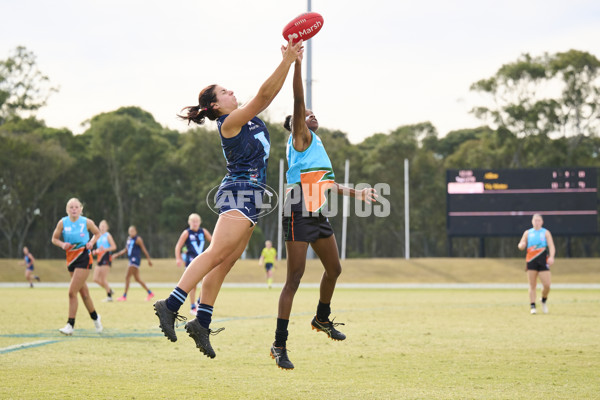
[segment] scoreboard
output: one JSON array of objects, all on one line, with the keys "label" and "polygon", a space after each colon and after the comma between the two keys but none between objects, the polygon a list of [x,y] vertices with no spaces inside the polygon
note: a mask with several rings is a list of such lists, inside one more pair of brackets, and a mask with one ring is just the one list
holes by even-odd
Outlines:
[{"label": "scoreboard", "polygon": [[533,214],[538,213],[544,217],[544,226],[556,235],[577,235],[596,234],[598,230],[598,217],[597,168],[577,168],[508,169],[479,169],[447,170],[447,231],[449,236],[520,236],[526,229],[531,228],[531,219]]}]

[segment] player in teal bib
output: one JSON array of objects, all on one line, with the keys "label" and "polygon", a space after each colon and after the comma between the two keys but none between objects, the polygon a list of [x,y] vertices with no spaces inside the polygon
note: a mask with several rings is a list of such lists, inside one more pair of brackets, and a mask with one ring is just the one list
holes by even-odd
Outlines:
[{"label": "player in teal bib", "polygon": [[536,299],[537,279],[539,278],[543,286],[541,299],[543,312],[548,314],[547,299],[550,290],[551,278],[550,266],[554,263],[555,248],[552,236],[549,230],[542,227],[543,223],[543,217],[539,214],[534,214],[532,218],[532,228],[525,231],[518,245],[519,250],[526,250],[526,270],[528,275],[530,306],[530,310],[531,314],[536,314]]},{"label": "player in teal bib", "polygon": [[[52,243],[66,251],[67,267],[71,277],[69,288],[69,311],[67,325],[58,331],[65,335],[72,335],[74,331],[75,319],[78,307],[78,292],[93,321],[97,332],[102,332],[103,328],[98,314],[97,314],[86,283],[92,264],[92,260],[90,252],[100,235],[99,230],[93,221],[82,216],[83,206],[77,198],[72,198],[67,203],[66,209],[68,216],[60,219],[52,235]],[[91,232],[93,236],[89,237]]]},{"label": "player in teal bib", "polygon": [[102,220],[99,225],[99,229],[102,234],[96,243],[96,249],[92,252],[97,258],[97,268],[95,269],[93,278],[95,282],[106,290],[107,296],[103,301],[108,302],[112,302],[113,300],[112,296],[114,293],[107,280],[107,276],[110,268],[112,265],[112,252],[116,250],[117,248],[116,244],[111,234],[108,232],[109,226],[106,220]]},{"label": "player in teal bib", "polygon": [[[286,148],[286,155],[288,163],[286,195],[284,213],[289,217],[293,211],[303,211],[305,215],[319,213],[325,205],[327,200],[327,192],[335,183],[335,178],[331,162],[320,137],[310,129],[310,144],[306,149],[299,151],[294,148],[293,135],[289,136]],[[313,119],[313,123],[318,123],[311,111],[308,119]]]},{"label": "player in teal bib", "polygon": [[286,344],[288,335],[288,326],[294,297],[305,269],[308,246],[310,245],[322,262],[324,270],[320,286],[320,296],[316,312],[311,322],[312,329],[326,333],[328,337],[334,340],[343,340],[347,337],[335,328],[341,323],[334,323],[329,317],[331,312],[330,304],[341,269],[335,236],[328,219],[323,213],[326,203],[328,190],[334,190],[340,194],[352,196],[367,202],[375,202],[377,195],[374,189],[366,189],[359,191],[342,186],[336,183],[331,163],[323,144],[316,132],[319,126],[313,111],[305,109],[301,70],[302,55],[296,61],[293,83],[294,99],[294,117],[288,117],[284,126],[291,132],[286,149],[288,166],[286,198],[283,213],[283,225],[287,254],[287,272],[286,281],[280,295],[275,340],[270,351],[278,367],[285,369],[295,368],[287,354]]}]

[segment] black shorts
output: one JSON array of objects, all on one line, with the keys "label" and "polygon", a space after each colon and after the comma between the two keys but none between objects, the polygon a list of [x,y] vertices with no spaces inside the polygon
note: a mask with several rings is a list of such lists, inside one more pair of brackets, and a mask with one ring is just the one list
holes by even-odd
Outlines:
[{"label": "black shorts", "polygon": [[283,223],[284,241],[300,241],[312,243],[319,239],[326,238],[332,236],[334,232],[328,220],[328,218],[321,214],[317,216],[303,216],[301,211],[293,211],[290,216],[283,216]]},{"label": "black shorts", "polygon": [[527,263],[527,270],[544,271],[550,271],[550,269],[546,261],[547,259],[547,251],[545,251],[532,260],[528,262]]},{"label": "black shorts", "polygon": [[107,252],[104,253],[98,262],[98,266],[103,266],[108,265],[110,268],[112,265],[112,257],[111,253],[107,251]]},{"label": "black shorts", "polygon": [[87,248],[68,266],[68,271],[73,273],[76,268],[87,269],[91,269],[92,267],[93,260],[90,252]]}]

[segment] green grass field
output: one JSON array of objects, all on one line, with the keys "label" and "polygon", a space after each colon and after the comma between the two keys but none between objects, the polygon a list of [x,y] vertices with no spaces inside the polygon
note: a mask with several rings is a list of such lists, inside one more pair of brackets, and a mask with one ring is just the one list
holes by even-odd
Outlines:
[{"label": "green grass field", "polygon": [[[104,292],[91,285],[92,295],[105,327],[103,334],[94,333],[92,322],[80,302],[74,337],[62,337],[57,330],[65,325],[67,312],[67,288],[0,288],[0,399],[335,399],[600,399],[600,337],[599,333],[600,301],[597,290],[555,290],[550,294],[550,314],[529,315],[525,290],[389,290],[337,289],[333,304],[333,316],[347,325],[339,328],[349,337],[345,342],[333,342],[322,333],[311,332],[310,323],[318,298],[318,290],[300,288],[295,300],[288,345],[296,370],[286,371],[279,370],[268,354],[273,339],[279,290],[223,288],[216,305],[212,328],[225,327],[224,331],[211,339],[218,356],[211,360],[201,354],[182,328],[178,329],[179,340],[172,344],[160,332],[150,303],[144,302],[142,289],[133,288],[127,303],[103,303]],[[167,296],[171,289],[157,289],[157,299]],[[30,343],[35,347],[9,348]]]},{"label": "green grass field", "polygon": [[[408,260],[399,259],[373,258],[371,259],[348,259],[342,261],[343,271],[339,279],[341,283],[527,283],[524,259],[438,258],[416,258]],[[600,283],[600,263],[597,259],[587,258],[575,258],[569,259],[559,258],[552,268],[552,280],[556,283]],[[140,272],[143,279],[148,282],[177,282],[183,271],[182,267],[176,267],[174,259],[153,259],[154,267],[149,267],[144,259]],[[225,282],[248,283],[265,283],[264,271],[255,259],[238,260]],[[35,272],[42,278],[43,282],[66,282],[70,280],[64,260],[37,259],[35,265]],[[0,282],[24,282],[24,266],[19,265],[20,259],[0,259]],[[123,283],[128,262],[121,257],[114,262],[108,277],[110,283]],[[319,282],[323,269],[319,260],[308,260],[303,282],[310,283]],[[274,273],[275,282],[285,282],[286,260],[276,261]]]}]

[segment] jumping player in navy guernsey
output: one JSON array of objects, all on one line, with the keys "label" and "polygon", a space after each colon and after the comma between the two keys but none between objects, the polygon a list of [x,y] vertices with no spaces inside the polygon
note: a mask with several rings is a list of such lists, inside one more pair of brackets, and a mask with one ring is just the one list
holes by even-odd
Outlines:
[{"label": "jumping player in navy guernsey", "polygon": [[225,277],[246,248],[258,219],[256,200],[261,198],[266,180],[266,170],[270,147],[268,131],[264,123],[256,116],[267,108],[280,90],[295,59],[303,52],[302,40],[295,44],[290,40],[286,46],[282,46],[282,60],[272,74],[261,86],[256,96],[243,106],[239,106],[233,91],[218,85],[210,85],[200,92],[197,105],[184,108],[184,115],[179,115],[182,119],[202,125],[206,119],[216,120],[224,154],[227,162],[227,174],[222,181],[216,196],[219,214],[210,246],[190,263],[169,298],[157,301],[154,306],[161,329],[169,340],[175,342],[177,338],[174,327],[176,319],[185,319],[177,313],[191,290],[202,280],[201,302],[195,319],[185,324],[185,328],[202,353],[211,358],[216,357],[208,336],[218,333],[210,329],[214,304]]},{"label": "jumping player in navy guernsey", "polygon": [[[187,268],[193,259],[203,252],[205,243],[211,241],[212,237],[209,231],[201,226],[202,221],[200,215],[196,213],[192,213],[188,219],[189,228],[188,228],[182,232],[175,246],[175,254],[177,266],[184,266]],[[189,294],[191,306],[191,314],[195,316],[197,314],[196,293],[196,287],[194,287]],[[182,256],[183,253],[182,248],[186,248],[185,257],[185,261]],[[200,303],[200,298],[198,298],[198,303]]]}]

